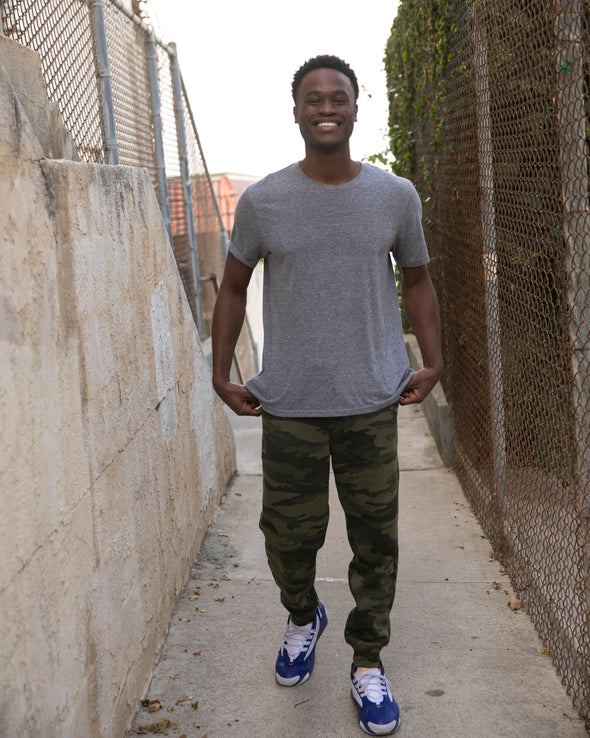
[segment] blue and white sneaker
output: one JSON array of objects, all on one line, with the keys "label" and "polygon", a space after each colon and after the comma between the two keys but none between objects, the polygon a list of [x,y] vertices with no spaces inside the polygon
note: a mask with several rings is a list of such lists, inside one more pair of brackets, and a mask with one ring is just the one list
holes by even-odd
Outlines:
[{"label": "blue and white sneaker", "polygon": [[289,615],[283,643],[277,657],[275,672],[276,681],[283,686],[293,686],[304,683],[310,676],[314,667],[315,655],[315,647],[328,622],[328,613],[321,602],[316,608],[314,619],[308,624],[304,626],[298,626],[292,623]]},{"label": "blue and white sneaker", "polygon": [[399,708],[392,694],[390,683],[385,676],[382,662],[379,668],[365,668],[352,666],[351,672],[352,696],[359,708],[359,724],[363,731],[371,735],[384,735],[391,734],[397,731],[401,724]]}]

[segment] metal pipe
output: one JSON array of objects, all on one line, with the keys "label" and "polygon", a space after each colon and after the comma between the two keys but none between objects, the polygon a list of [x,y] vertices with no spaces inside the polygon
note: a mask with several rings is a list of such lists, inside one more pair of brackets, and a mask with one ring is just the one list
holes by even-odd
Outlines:
[{"label": "metal pipe", "polygon": [[202,307],[202,299],[198,257],[197,243],[188,156],[188,151],[184,119],[184,113],[182,83],[176,46],[175,42],[170,44],[172,81],[179,154],[179,158],[185,215],[192,260],[195,295],[197,328],[201,339],[205,339],[205,334]]},{"label": "metal pipe", "polygon": [[98,79],[105,140],[106,163],[115,165],[119,164],[119,157],[115,121],[110,68],[109,63],[104,8],[104,0],[89,0],[92,11],[91,18],[94,36]]},{"label": "metal pipe", "polygon": [[473,61],[477,102],[477,132],[479,155],[484,278],[487,331],[487,342],[490,382],[491,427],[494,475],[502,519],[506,533],[507,487],[507,469],[502,354],[502,338],[500,316],[499,287],[494,198],[494,182],[491,101],[489,82],[488,49],[486,30],[474,13],[475,30],[474,35],[475,57]]},{"label": "metal pipe", "polygon": [[[577,485],[578,503],[582,521],[582,540],[588,541],[590,529],[590,426],[588,422],[590,365],[590,326],[588,320],[588,306],[590,302],[590,206],[588,200],[590,181],[587,167],[590,156],[587,139],[586,114],[584,103],[585,76],[584,72],[585,56],[581,0],[559,0],[556,4],[557,14],[555,24],[557,47],[557,97],[563,213],[563,232],[566,249],[566,268],[569,278],[568,301],[569,308],[571,359],[577,452]],[[586,576],[590,576],[590,549],[585,546],[583,563]],[[586,603],[590,609],[590,591],[586,589]]]},{"label": "metal pipe", "polygon": [[161,110],[161,105],[158,78],[157,60],[154,35],[149,33],[146,37],[146,52],[148,73],[150,89],[150,94],[156,161],[160,207],[167,232],[172,244],[172,237],[168,188],[166,175]]}]

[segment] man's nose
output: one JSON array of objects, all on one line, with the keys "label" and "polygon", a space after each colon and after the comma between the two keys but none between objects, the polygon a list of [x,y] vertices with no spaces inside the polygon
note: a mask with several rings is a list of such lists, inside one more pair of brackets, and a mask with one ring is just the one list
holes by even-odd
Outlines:
[{"label": "man's nose", "polygon": [[330,114],[334,112],[334,105],[332,101],[328,98],[324,98],[321,102],[319,110],[324,114]]}]

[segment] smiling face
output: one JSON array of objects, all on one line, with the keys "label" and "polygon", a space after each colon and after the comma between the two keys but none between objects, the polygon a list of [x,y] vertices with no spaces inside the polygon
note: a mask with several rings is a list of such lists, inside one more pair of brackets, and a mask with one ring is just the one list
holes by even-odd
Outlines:
[{"label": "smiling face", "polygon": [[332,150],[348,146],[348,142],[353,131],[357,113],[357,107],[352,83],[346,75],[332,68],[320,68],[310,72],[303,77],[297,93],[294,115],[307,149]]}]

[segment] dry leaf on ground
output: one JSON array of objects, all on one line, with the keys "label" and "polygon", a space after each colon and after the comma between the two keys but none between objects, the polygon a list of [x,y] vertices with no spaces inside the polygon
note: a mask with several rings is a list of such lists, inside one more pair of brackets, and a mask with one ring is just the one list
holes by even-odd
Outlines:
[{"label": "dry leaf on ground", "polygon": [[514,612],[522,607],[522,602],[515,597],[515,595],[512,595],[512,596],[509,602],[508,601],[508,605]]},{"label": "dry leaf on ground", "polygon": [[179,723],[175,721],[171,721],[169,718],[163,717],[156,721],[143,725],[139,725],[137,728],[137,734],[146,734],[150,733],[155,734],[163,734],[168,728],[173,727],[173,728],[178,727]]}]

